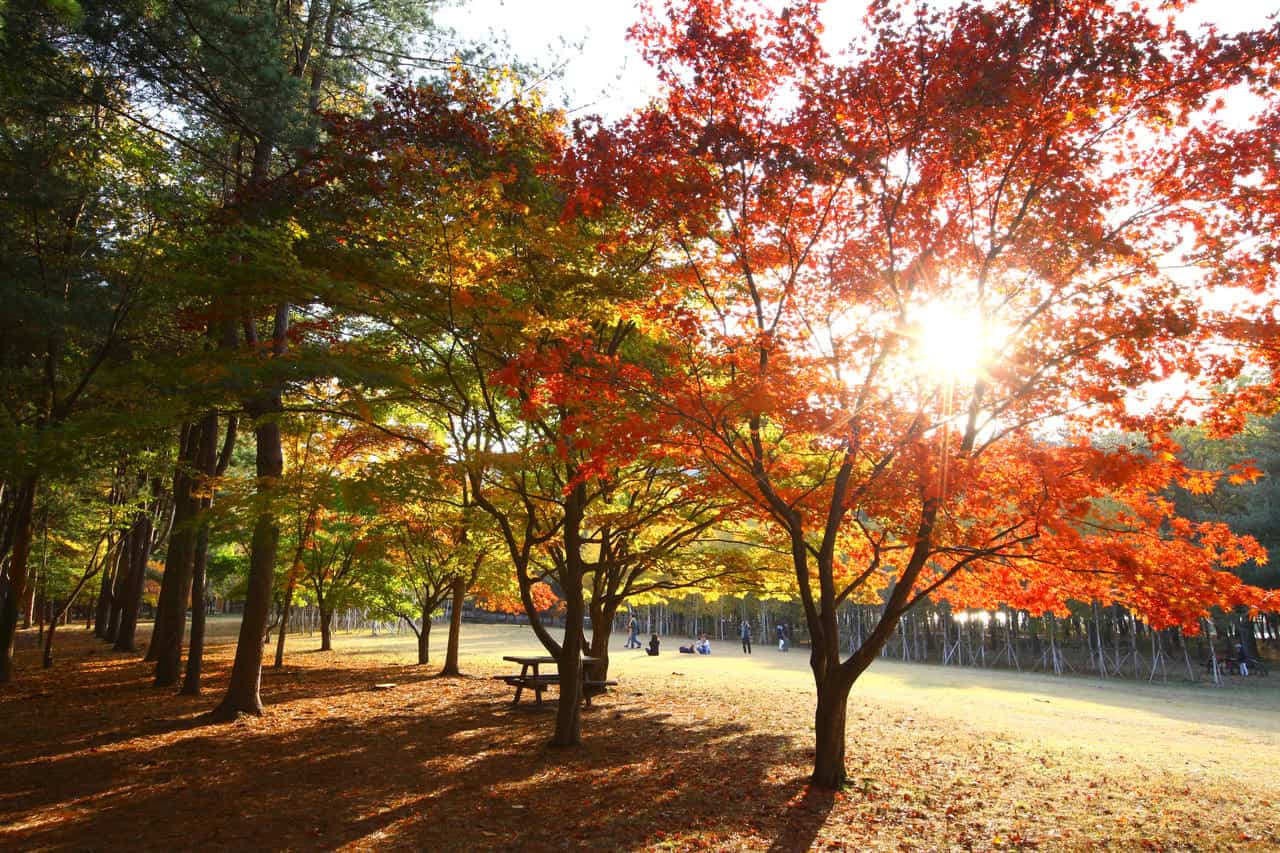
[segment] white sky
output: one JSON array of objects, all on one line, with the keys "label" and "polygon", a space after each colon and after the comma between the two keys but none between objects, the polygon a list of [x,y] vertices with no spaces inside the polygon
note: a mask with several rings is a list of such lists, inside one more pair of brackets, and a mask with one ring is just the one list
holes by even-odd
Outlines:
[{"label": "white sky", "polygon": [[[435,16],[440,23],[455,29],[464,40],[491,41],[494,35],[505,40],[516,57],[546,66],[552,57],[559,57],[563,70],[562,78],[547,85],[553,103],[564,103],[571,111],[600,114],[608,118],[618,118],[657,92],[655,78],[633,45],[626,38],[626,32],[640,14],[634,0],[461,0],[458,5],[443,9]],[[1267,26],[1267,19],[1280,11],[1280,0],[1201,0],[1184,17],[1184,25],[1195,28],[1206,22],[1214,22],[1225,32]],[[823,11],[827,48],[834,50],[850,42],[858,27],[866,0],[828,0]]]}]

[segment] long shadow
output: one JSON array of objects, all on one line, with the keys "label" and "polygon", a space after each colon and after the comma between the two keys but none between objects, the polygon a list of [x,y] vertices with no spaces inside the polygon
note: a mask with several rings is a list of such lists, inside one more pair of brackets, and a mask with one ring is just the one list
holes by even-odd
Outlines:
[{"label": "long shadow", "polygon": [[[226,726],[200,726],[192,719],[152,719],[133,727],[94,732],[94,706],[73,709],[76,747],[41,765],[0,765],[0,847],[11,842],[30,849],[208,847],[234,849],[334,847],[349,844],[438,850],[643,848],[660,842],[664,833],[697,833],[718,838],[766,817],[772,826],[787,817],[787,833],[774,841],[775,850],[802,849],[814,840],[832,801],[770,771],[799,753],[787,737],[751,731],[733,720],[673,724],[668,714],[607,696],[583,714],[584,745],[566,750],[547,747],[549,715],[511,706],[506,688],[479,680],[405,682],[402,668],[308,671],[305,685],[278,691],[269,717]],[[326,716],[300,724],[291,720],[299,700],[353,695],[393,671],[401,677],[397,690],[371,692],[369,703],[346,703],[353,717]],[[139,688],[128,683],[103,689],[99,698],[136,703]],[[461,695],[441,696],[452,684]]]},{"label": "long shadow", "polygon": [[834,805],[835,792],[811,786],[805,786],[801,795],[791,801],[788,818],[781,833],[773,842],[769,849],[769,853],[794,853],[810,850]]},{"label": "long shadow", "polygon": [[[0,746],[0,758],[5,764],[55,761],[61,756],[86,749],[100,749],[141,737],[161,735],[211,724],[206,714],[215,706],[230,677],[230,662],[216,657],[205,662],[203,694],[193,697],[176,695],[174,689],[153,687],[153,665],[140,660],[138,654],[113,652],[89,636],[68,637],[68,645],[75,644],[74,654],[60,664],[59,677],[69,677],[69,683],[49,683],[49,671],[35,670],[25,671],[13,691],[0,695],[0,732],[16,731],[21,718],[38,709],[50,728],[65,727],[66,721],[80,718],[84,724],[67,726],[55,741],[4,738]],[[266,706],[324,697],[333,699],[370,690],[375,683],[394,682],[401,685],[422,680],[426,674],[409,671],[403,666],[389,665],[377,668],[295,667],[280,671],[265,667],[262,674],[261,693]],[[121,717],[121,709],[131,709],[137,716],[117,726],[100,722]]]}]

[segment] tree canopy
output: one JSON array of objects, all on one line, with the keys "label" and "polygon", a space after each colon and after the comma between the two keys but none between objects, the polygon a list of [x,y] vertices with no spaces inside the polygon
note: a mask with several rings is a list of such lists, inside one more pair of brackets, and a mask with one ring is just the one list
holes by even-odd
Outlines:
[{"label": "tree canopy", "polygon": [[[817,696],[815,782],[844,784],[847,696],[912,609],[926,602],[1065,615],[1073,603],[1122,604],[1151,626],[1196,632],[1212,610],[1277,610],[1272,510],[1277,372],[1277,131],[1280,28],[1239,33],[1180,29],[1174,2],[1155,9],[1103,0],[943,4],[871,2],[856,40],[837,51],[823,41],[819,4],[689,0],[646,6],[631,33],[661,82],[660,96],[616,121],[570,116],[479,45],[442,64],[422,61],[432,4],[330,0],[291,4],[18,1],[0,7],[0,247],[5,259],[0,348],[3,680],[8,681],[21,602],[30,596],[36,524],[43,525],[44,596],[98,603],[98,633],[128,648],[147,582],[161,565],[151,650],[158,687],[179,683],[187,606],[194,616],[184,689],[197,693],[210,557],[234,575],[244,611],[232,680],[217,714],[259,713],[263,637],[278,625],[277,666],[294,606],[316,604],[327,649],[334,610],[357,606],[413,626],[426,664],[431,616],[448,601],[453,615],[445,672],[457,672],[457,624],[465,599],[522,612],[558,666],[562,690],[553,742],[579,743],[583,653],[608,665],[609,626],[628,603],[690,589],[794,597],[803,611]],[[850,650],[841,640],[842,606],[878,603],[878,619]],[[1257,109],[1243,119],[1224,105],[1247,94]]]}]

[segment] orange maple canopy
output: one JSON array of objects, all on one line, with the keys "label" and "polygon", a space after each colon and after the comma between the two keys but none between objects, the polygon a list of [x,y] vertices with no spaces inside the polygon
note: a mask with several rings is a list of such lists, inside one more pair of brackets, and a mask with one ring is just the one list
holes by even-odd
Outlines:
[{"label": "orange maple canopy", "polygon": [[[1008,603],[1037,612],[1061,611],[1068,600],[1122,602],[1155,624],[1194,627],[1209,607],[1268,606],[1269,597],[1225,571],[1266,556],[1256,542],[1217,525],[1178,519],[1169,496],[1175,488],[1210,490],[1219,475],[1182,466],[1166,435],[1200,411],[1225,419],[1249,394],[1204,408],[1225,379],[1238,373],[1255,333],[1212,320],[1211,297],[1226,278],[1177,279],[1163,271],[1189,232],[1207,245],[1243,230],[1234,183],[1175,179],[1212,168],[1208,140],[1224,134],[1207,105],[1239,85],[1265,78],[1277,56],[1275,32],[1198,39],[1138,9],[1102,1],[949,8],[877,2],[866,16],[863,39],[839,55],[826,52],[814,4],[774,9],[723,0],[688,0],[651,13],[634,31],[665,88],[662,101],[611,127],[583,128],[567,167],[591,198],[615,198],[671,248],[654,264],[655,292],[644,318],[664,355],[649,393],[672,426],[664,437],[778,532],[779,547],[790,553],[812,631],[835,634],[831,605],[883,589],[887,627],[924,596],[944,597],[961,607]],[[1174,377],[1183,389],[1152,402],[1151,393]],[[1106,445],[1089,438],[1117,432],[1136,438]]]}]

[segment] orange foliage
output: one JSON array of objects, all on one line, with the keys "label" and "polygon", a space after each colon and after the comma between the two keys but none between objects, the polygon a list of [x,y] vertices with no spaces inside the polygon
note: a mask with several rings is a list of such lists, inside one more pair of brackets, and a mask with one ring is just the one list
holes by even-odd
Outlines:
[{"label": "orange foliage", "polygon": [[[944,596],[960,607],[1010,604],[1037,612],[1061,610],[1069,599],[1121,601],[1155,624],[1194,627],[1209,606],[1263,606],[1268,599],[1224,570],[1266,557],[1256,542],[1217,525],[1176,518],[1169,490],[1209,493],[1223,475],[1182,466],[1167,434],[1201,411],[1224,429],[1266,398],[1253,390],[1222,394],[1208,410],[1195,405],[1252,359],[1276,367],[1274,292],[1234,327],[1211,311],[1206,294],[1229,281],[1229,260],[1273,282],[1276,256],[1241,247],[1239,237],[1270,235],[1240,212],[1246,194],[1276,218],[1275,97],[1261,124],[1236,134],[1198,110],[1232,88],[1280,73],[1277,32],[1200,38],[1176,31],[1137,8],[1100,0],[1048,5],[1008,2],[991,9],[872,4],[862,41],[840,58],[822,52],[815,4],[800,3],[775,11],[726,0],[687,0],[650,13],[634,31],[665,87],[663,102],[612,127],[581,126],[567,167],[582,186],[570,207],[589,216],[602,198],[617,198],[673,247],[643,321],[665,341],[660,391],[664,441],[701,466],[788,542],[802,542],[794,567],[812,602],[835,603],[893,582],[889,619],[923,596]],[[1221,264],[1221,273],[1188,286],[1160,272],[1185,231]],[[926,318],[940,310],[977,319],[966,333],[931,327]],[[1173,375],[1188,388],[1145,405],[1136,401]],[[1222,160],[1263,177],[1266,194],[1233,180]],[[833,633],[813,604],[810,632]],[[1110,431],[1130,436],[1112,447],[1092,438]],[[1258,476],[1244,465],[1227,474],[1232,483]],[[968,348],[978,354],[967,371],[956,363]]]},{"label": "orange foliage", "polygon": [[[478,599],[479,607],[492,611],[513,614],[524,613],[525,607],[518,592],[485,591]],[[538,582],[531,585],[530,594],[536,612],[542,613],[558,607],[562,608],[563,604],[554,593],[548,583]]]}]

